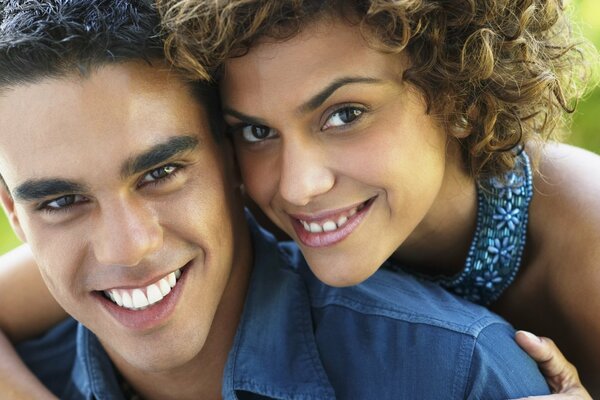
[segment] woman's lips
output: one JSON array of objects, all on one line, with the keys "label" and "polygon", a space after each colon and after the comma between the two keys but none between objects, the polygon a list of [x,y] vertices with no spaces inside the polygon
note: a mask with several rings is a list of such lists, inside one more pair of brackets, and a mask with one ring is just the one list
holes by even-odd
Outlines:
[{"label": "woman's lips", "polygon": [[323,247],[332,245],[343,240],[355,230],[366,215],[366,214],[378,196],[375,196],[362,203],[355,206],[336,213],[331,213],[325,217],[317,218],[313,218],[306,216],[296,218],[292,216],[292,224],[299,240],[303,244],[309,247]]}]

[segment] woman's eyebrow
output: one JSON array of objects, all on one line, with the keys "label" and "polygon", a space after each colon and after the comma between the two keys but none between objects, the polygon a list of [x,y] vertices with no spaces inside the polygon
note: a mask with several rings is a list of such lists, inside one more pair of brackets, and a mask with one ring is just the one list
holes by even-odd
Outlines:
[{"label": "woman's eyebrow", "polygon": [[250,116],[228,107],[224,107],[222,111],[224,115],[229,115],[247,124],[262,126],[267,126],[266,121],[260,118]]},{"label": "woman's eyebrow", "polygon": [[299,113],[304,113],[313,111],[324,103],[335,91],[344,86],[351,84],[361,83],[378,84],[382,83],[383,80],[371,77],[351,76],[346,77],[341,77],[336,79],[322,90],[309,99],[298,108]]}]

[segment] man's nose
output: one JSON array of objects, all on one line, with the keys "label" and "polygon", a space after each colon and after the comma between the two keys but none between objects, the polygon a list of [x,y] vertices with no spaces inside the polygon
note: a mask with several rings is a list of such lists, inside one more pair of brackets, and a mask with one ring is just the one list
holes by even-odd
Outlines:
[{"label": "man's nose", "polygon": [[163,243],[163,232],[157,217],[151,209],[138,200],[126,198],[121,198],[104,207],[97,230],[94,234],[94,250],[97,261],[105,265],[136,266],[147,256],[160,249]]}]

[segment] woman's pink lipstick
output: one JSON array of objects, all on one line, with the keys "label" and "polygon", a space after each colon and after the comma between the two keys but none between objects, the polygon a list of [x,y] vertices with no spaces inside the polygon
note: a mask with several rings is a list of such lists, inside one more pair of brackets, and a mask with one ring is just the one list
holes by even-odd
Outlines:
[{"label": "woman's pink lipstick", "polygon": [[333,245],[343,240],[351,234],[360,224],[370,209],[377,196],[375,196],[355,207],[350,208],[334,214],[317,218],[312,218],[308,216],[291,216],[293,228],[300,242],[307,247],[325,247]]}]

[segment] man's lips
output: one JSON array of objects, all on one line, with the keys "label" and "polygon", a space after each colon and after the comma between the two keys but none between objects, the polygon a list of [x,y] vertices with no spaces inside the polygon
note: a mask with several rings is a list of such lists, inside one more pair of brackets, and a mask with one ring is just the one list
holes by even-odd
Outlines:
[{"label": "man's lips", "polygon": [[[193,267],[193,261],[180,268],[181,273],[179,278],[175,278],[175,283],[172,287],[169,281],[173,279],[175,271],[168,274],[156,282],[141,288],[120,288],[94,292],[95,296],[110,314],[125,327],[136,330],[145,330],[150,329],[159,325],[166,321],[174,310],[182,293],[189,270]],[[169,286],[170,290],[165,296],[160,291],[162,285],[165,291],[164,285],[159,282],[164,279]],[[148,294],[148,288],[155,285],[160,293],[161,299],[150,304],[149,297],[154,301],[159,295],[154,288],[150,289],[150,294]],[[114,295],[116,290],[119,295]],[[117,301],[121,302],[120,306]]]},{"label": "man's lips", "polygon": [[164,297],[168,295],[175,286],[183,271],[189,264],[169,273],[149,284],[138,287],[117,288],[107,289],[102,291],[105,297],[117,305],[124,308],[132,310],[142,310],[152,305],[161,301]]},{"label": "man's lips", "polygon": [[125,308],[135,310],[142,310],[149,306],[162,300],[171,290],[176,284],[178,279],[181,275],[181,269],[177,269],[151,284],[144,287],[133,288],[111,289],[103,291],[104,295],[118,305]]}]

